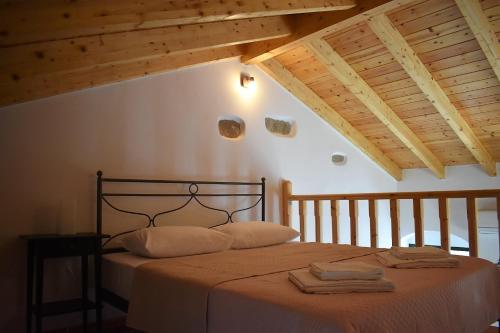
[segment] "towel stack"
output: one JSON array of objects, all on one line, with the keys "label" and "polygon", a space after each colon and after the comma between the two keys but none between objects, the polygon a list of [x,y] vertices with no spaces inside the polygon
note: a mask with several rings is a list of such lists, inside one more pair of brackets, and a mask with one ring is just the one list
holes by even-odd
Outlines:
[{"label": "towel stack", "polygon": [[383,278],[384,273],[382,268],[361,262],[339,262],[335,263],[311,263],[309,269],[294,270],[289,272],[289,280],[295,284],[300,290],[306,293],[328,294],[333,293],[372,292],[381,292],[394,290],[394,284],[390,281]]},{"label": "towel stack", "polygon": [[383,264],[389,267],[398,268],[451,268],[458,267],[459,263],[458,259],[454,258],[446,251],[432,247],[419,247],[409,248],[393,247],[387,252],[381,252],[376,254],[377,259]]}]

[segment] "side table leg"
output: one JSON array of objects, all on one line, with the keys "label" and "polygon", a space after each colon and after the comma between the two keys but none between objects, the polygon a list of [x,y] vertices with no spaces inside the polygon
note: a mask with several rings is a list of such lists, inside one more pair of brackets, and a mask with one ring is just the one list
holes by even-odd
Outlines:
[{"label": "side table leg", "polygon": [[32,314],[33,302],[33,275],[34,271],[33,267],[34,261],[33,255],[34,256],[33,246],[30,241],[28,245],[27,262],[27,282],[26,315],[26,333],[32,333],[32,320],[33,312]]},{"label": "side table leg", "polygon": [[102,304],[101,281],[101,255],[98,250],[95,256],[95,290],[96,312],[96,329],[97,333],[102,333]]},{"label": "side table leg", "polygon": [[36,333],[42,333],[42,324],[43,298],[44,264],[44,258],[37,255],[36,262]]},{"label": "side table leg", "polygon": [[88,319],[87,321],[88,307],[88,256],[86,255],[82,255],[81,260],[81,271],[82,293],[82,312],[83,332],[86,333],[87,331],[87,327]]}]

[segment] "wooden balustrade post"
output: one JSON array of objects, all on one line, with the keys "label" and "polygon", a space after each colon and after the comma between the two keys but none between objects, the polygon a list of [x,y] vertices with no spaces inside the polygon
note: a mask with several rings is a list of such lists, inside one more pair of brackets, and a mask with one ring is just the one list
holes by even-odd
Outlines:
[{"label": "wooden balustrade post", "polygon": [[281,210],[282,208],[282,225],[286,226],[290,226],[290,203],[289,199],[291,195],[292,191],[292,184],[291,182],[287,180],[283,180],[282,183]]},{"label": "wooden balustrade post", "polygon": [[349,200],[349,207],[350,227],[350,231],[351,245],[357,245],[357,201],[355,200]]},{"label": "wooden balustrade post", "polygon": [[375,248],[378,244],[377,235],[377,214],[376,203],[375,199],[370,199],[369,202],[369,209],[370,229],[370,246]]},{"label": "wooden balustrade post", "polygon": [[322,233],[321,218],[320,205],[320,201],[318,200],[314,200],[314,206],[315,226],[315,241],[318,242],[322,242]]},{"label": "wooden balustrade post", "polygon": [[416,246],[420,247],[425,245],[424,244],[424,234],[422,216],[422,210],[421,199],[417,198],[413,198],[413,215],[414,219],[415,237]]},{"label": "wooden balustrade post", "polygon": [[499,256],[498,263],[496,264],[500,264],[500,193],[498,193],[496,199],[497,218],[498,226],[498,237],[499,243],[498,241],[499,251]]},{"label": "wooden balustrade post", "polygon": [[448,207],[448,199],[445,197],[441,197],[438,199],[439,207],[440,229],[441,244],[441,248],[444,250],[449,251],[450,249],[449,238],[449,230]]},{"label": "wooden balustrade post", "polygon": [[338,242],[338,204],[337,200],[330,200],[331,213],[331,217],[332,239],[332,243],[337,244]]},{"label": "wooden balustrade post", "polygon": [[299,209],[300,229],[300,238],[301,242],[304,242],[306,239],[306,234],[305,215],[305,203],[303,200],[299,200]]},{"label": "wooden balustrade post", "polygon": [[441,235],[441,248],[450,251],[449,200],[456,198],[466,198],[469,235],[470,256],[478,256],[478,238],[476,204],[477,198],[495,198],[497,202],[497,215],[499,227],[499,238],[500,236],[500,189],[451,191],[403,192],[336,194],[319,194],[291,195],[291,182],[285,181],[282,185],[282,206],[283,224],[290,225],[290,217],[289,206],[291,201],[298,201],[299,207],[301,241],[307,240],[307,216],[306,211],[308,201],[312,201],[314,205],[315,227],[315,241],[321,242],[323,237],[323,229],[321,213],[321,201],[329,201],[332,220],[332,243],[339,243],[339,233],[338,204],[339,200],[346,200],[349,204],[349,215],[351,232],[350,243],[357,246],[358,240],[358,200],[367,200],[369,205],[370,231],[370,246],[374,247],[378,246],[377,204],[379,200],[389,200],[390,204],[392,246],[400,246],[400,233],[399,200],[412,200],[413,206],[413,216],[415,223],[415,241],[417,246],[425,246],[424,233],[423,208],[423,200],[428,199],[438,200]]},{"label": "wooden balustrade post", "polygon": [[390,199],[390,209],[391,223],[392,241],[392,245],[395,246],[399,246],[400,244],[400,233],[399,212],[399,204],[397,199]]},{"label": "wooden balustrade post", "polygon": [[467,197],[467,213],[468,225],[469,247],[469,255],[474,257],[478,256],[477,222],[476,213],[476,198],[472,197]]}]

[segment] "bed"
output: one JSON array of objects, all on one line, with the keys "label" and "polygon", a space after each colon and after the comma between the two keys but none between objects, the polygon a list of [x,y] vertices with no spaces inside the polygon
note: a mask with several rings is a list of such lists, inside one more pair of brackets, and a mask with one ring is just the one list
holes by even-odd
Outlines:
[{"label": "bed", "polygon": [[[164,259],[152,259],[139,257],[126,252],[107,253],[103,250],[102,261],[103,279],[98,297],[128,313],[127,323],[130,327],[149,332],[209,332],[213,333],[230,332],[418,332],[481,332],[500,316],[500,275],[496,266],[482,259],[467,257],[459,257],[461,267],[453,269],[385,269],[385,275],[395,283],[396,291],[387,293],[373,293],[318,295],[304,294],[288,281],[288,271],[306,267],[313,261],[361,261],[380,266],[374,255],[387,249],[370,248],[348,245],[292,242],[273,246]],[[265,184],[264,180],[251,184],[262,187],[260,193],[251,193],[257,202],[243,209],[252,209],[262,202],[261,219],[265,221]],[[100,200],[107,195],[102,190],[103,182],[116,180],[98,175],[98,231],[102,232]],[[198,192],[193,190],[195,182],[185,182],[190,189],[188,199],[195,200]],[[231,223],[235,212],[227,212],[228,220],[224,223]],[[235,186],[248,183],[229,183]]]}]

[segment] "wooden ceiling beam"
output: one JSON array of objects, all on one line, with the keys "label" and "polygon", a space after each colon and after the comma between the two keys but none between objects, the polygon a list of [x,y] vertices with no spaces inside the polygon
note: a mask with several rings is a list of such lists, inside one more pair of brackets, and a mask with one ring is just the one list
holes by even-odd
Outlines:
[{"label": "wooden ceiling beam", "polygon": [[242,56],[241,61],[247,64],[254,64],[272,58],[290,50],[309,40],[321,38],[327,35],[364,21],[368,18],[391,10],[415,0],[357,0],[356,7],[346,10],[327,13],[318,13],[302,15],[296,18],[294,24],[294,33],[290,36],[270,41],[259,42],[248,45],[244,55]]},{"label": "wooden ceiling beam", "polygon": [[402,180],[402,169],[390,159],[369,140],[364,136],[345,119],[323,100],[275,59],[270,59],[258,64],[258,66],[313,111],[328,123],[363,152],[389,174],[397,180]]},{"label": "wooden ceiling beam", "polygon": [[442,89],[404,38],[394,26],[387,16],[383,14],[369,19],[369,26],[409,75],[415,82],[460,139],[487,173],[492,176],[496,175],[496,168],[495,161],[478,138]]},{"label": "wooden ceiling beam", "polygon": [[356,6],[355,0],[269,0],[265,1],[207,0],[176,0],[172,1],[154,0],[141,1],[133,0],[91,0],[83,1],[48,0],[44,1],[35,1],[13,2],[0,5],[0,45],[7,46],[27,43],[79,37],[101,34],[162,27],[230,20],[315,12],[343,10]]},{"label": "wooden ceiling beam", "polygon": [[27,76],[64,71],[72,71],[101,64],[115,64],[132,61],[143,60],[166,54],[176,54],[246,43],[285,36],[291,33],[290,27],[286,19],[282,17],[267,17],[261,18],[229,21],[151,29],[103,35],[29,44],[4,48],[0,48],[0,80],[18,80]]},{"label": "wooden ceiling beam", "polygon": [[468,25],[473,33],[497,77],[500,81],[500,44],[497,38],[493,27],[482,9],[481,4],[479,0],[454,0],[462,13]]},{"label": "wooden ceiling beam", "polygon": [[83,89],[141,77],[195,65],[201,63],[207,63],[229,58],[241,56],[241,50],[239,46],[229,46],[227,47],[192,52],[179,55],[162,55],[153,59],[141,60],[134,60],[117,64],[110,64],[98,65],[88,68],[67,72],[51,73],[22,79],[15,81],[0,82],[0,106],[23,102]]},{"label": "wooden ceiling beam", "polygon": [[414,155],[422,161],[437,177],[441,179],[445,177],[445,169],[443,165],[440,161],[384,101],[357,73],[327,42],[322,39],[317,39],[308,42],[306,45],[315,56],[327,69],[333,76],[337,79],[367,107],[406,147],[412,151]]}]

